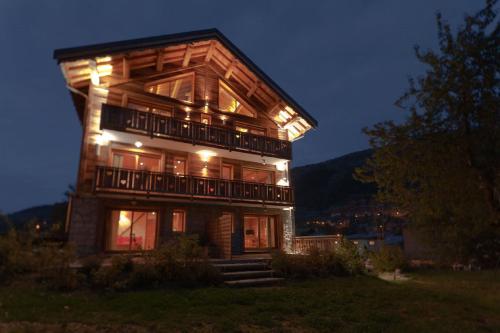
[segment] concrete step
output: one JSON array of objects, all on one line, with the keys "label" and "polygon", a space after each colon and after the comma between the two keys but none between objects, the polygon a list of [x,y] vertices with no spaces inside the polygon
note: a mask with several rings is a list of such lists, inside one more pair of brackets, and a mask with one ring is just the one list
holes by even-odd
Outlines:
[{"label": "concrete step", "polygon": [[210,262],[214,265],[234,264],[249,263],[264,263],[268,264],[270,261],[270,259],[263,259],[257,258],[255,259],[210,259]]},{"label": "concrete step", "polygon": [[249,279],[235,280],[227,281],[223,282],[228,286],[235,287],[245,287],[260,286],[264,286],[278,284],[284,281],[284,279],[282,278],[270,277],[266,278],[261,278]]},{"label": "concrete step", "polygon": [[243,280],[253,278],[268,278],[273,277],[277,274],[274,270],[254,270],[250,271],[241,271],[227,272],[223,273],[223,279],[226,281]]},{"label": "concrete step", "polygon": [[217,264],[213,264],[213,266],[217,268],[222,272],[227,272],[232,271],[230,272],[239,271],[264,270],[265,270],[269,267],[267,262],[247,262],[245,263],[233,263]]}]

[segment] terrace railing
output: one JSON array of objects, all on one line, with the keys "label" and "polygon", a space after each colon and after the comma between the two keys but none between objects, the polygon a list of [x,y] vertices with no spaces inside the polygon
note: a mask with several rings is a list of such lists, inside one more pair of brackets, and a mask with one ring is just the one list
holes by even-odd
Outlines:
[{"label": "terrace railing", "polygon": [[305,254],[309,252],[314,249],[322,251],[334,250],[335,247],[339,244],[342,239],[342,236],[332,235],[325,235],[323,236],[294,236],[292,239],[292,249],[294,253]]},{"label": "terrace railing", "polygon": [[190,121],[182,120],[157,114],[104,104],[103,103],[101,115],[101,129],[105,129],[144,134],[153,138],[157,137],[175,140],[190,143],[222,148],[236,151],[247,152],[257,154],[264,156],[271,156],[291,160],[292,155],[291,142],[265,136],[248,133],[244,133],[227,128]]},{"label": "terrace railing", "polygon": [[271,203],[276,203],[286,205],[293,204],[293,191],[291,187],[249,182],[237,180],[229,180],[214,178],[210,178],[187,175],[185,176],[168,173],[126,169],[103,166],[96,166],[95,189],[96,192],[116,192],[145,194],[150,196],[155,195],[182,196],[256,202]]}]

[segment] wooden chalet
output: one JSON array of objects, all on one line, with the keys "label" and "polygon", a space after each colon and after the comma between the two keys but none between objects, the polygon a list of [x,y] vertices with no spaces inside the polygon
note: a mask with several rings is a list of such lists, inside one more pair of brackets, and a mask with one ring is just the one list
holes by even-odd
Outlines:
[{"label": "wooden chalet", "polygon": [[67,226],[70,240],[76,244],[79,254],[149,250],[178,233],[198,234],[213,256],[226,258],[236,254],[267,251],[277,248],[290,249],[293,232],[293,215],[294,195],[289,173],[292,156],[292,143],[318,124],[314,119],[219,31],[213,29],[56,50],[54,56],[61,69],[83,129],[76,193],[71,200]]}]

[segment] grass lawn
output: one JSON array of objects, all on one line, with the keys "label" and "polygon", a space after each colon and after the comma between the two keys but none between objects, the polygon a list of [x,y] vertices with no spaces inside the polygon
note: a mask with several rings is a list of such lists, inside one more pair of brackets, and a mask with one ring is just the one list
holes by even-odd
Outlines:
[{"label": "grass lawn", "polygon": [[476,272],[454,272],[428,271],[413,274],[410,281],[393,283],[366,276],[347,278],[318,279],[299,282],[289,282],[280,287],[240,289],[219,288],[152,290],[118,293],[100,293],[85,292],[63,293],[48,292],[19,285],[0,288],[0,331],[24,332],[52,330],[56,332],[68,331],[100,332],[213,331],[290,331],[294,332],[311,331],[370,332],[466,332],[473,331],[500,332],[500,271]]}]

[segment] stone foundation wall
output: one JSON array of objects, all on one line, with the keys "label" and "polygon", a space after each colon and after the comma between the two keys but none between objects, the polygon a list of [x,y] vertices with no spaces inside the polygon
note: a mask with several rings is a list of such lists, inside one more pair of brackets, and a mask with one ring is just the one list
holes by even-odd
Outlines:
[{"label": "stone foundation wall", "polygon": [[99,224],[101,208],[100,202],[97,198],[87,197],[80,197],[76,196],[72,198],[72,206],[70,218],[69,233],[69,242],[73,244],[76,248],[77,255],[81,256],[86,255],[95,254],[102,251],[99,245],[98,247],[99,233]]}]

